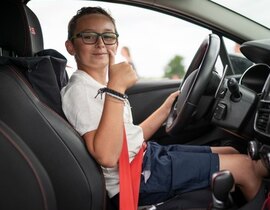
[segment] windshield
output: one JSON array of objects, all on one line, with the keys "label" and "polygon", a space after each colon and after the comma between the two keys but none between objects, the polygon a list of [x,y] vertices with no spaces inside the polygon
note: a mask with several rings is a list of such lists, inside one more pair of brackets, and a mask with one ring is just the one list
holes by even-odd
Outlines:
[{"label": "windshield", "polygon": [[268,28],[270,28],[270,20],[269,11],[270,1],[268,0],[211,0],[214,2],[232,10],[256,22],[261,24]]}]

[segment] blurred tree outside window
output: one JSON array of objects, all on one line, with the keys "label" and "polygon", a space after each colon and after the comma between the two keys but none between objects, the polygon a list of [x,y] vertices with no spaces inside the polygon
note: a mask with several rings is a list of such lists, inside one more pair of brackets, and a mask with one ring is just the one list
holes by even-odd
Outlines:
[{"label": "blurred tree outside window", "polygon": [[171,79],[182,79],[185,74],[185,68],[183,64],[183,62],[184,58],[182,56],[178,55],[176,55],[167,65],[165,68],[164,75],[164,77]]}]

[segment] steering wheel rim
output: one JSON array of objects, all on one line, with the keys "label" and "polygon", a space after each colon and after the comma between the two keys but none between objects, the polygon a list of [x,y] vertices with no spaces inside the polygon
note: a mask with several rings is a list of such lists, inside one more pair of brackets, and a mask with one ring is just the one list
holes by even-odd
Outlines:
[{"label": "steering wheel rim", "polygon": [[217,58],[219,54],[220,46],[220,39],[217,35],[213,34],[209,34],[203,41],[196,53],[179,88],[181,93],[176,100],[171,109],[166,124],[166,132],[171,135],[175,135],[179,133],[184,130],[187,126],[189,121],[192,117],[202,96],[205,91],[210,80],[212,71],[214,68]]}]

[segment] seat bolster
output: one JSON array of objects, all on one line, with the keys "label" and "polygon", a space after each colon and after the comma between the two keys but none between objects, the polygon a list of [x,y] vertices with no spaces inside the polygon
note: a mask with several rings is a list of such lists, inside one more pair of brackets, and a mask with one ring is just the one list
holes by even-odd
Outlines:
[{"label": "seat bolster", "polygon": [[1,121],[0,122],[0,152],[1,156],[0,161],[0,196],[1,200],[0,205],[0,209],[18,210],[16,209],[25,210],[57,210],[56,205],[55,194],[50,180],[47,173],[39,161],[28,147],[17,134]]}]

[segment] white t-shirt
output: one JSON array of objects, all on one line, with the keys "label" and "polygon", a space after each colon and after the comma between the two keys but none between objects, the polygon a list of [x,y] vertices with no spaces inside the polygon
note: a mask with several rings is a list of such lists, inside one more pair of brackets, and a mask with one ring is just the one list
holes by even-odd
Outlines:
[{"label": "white t-shirt", "polygon": [[[99,89],[105,87],[93,79],[90,75],[83,71],[79,70],[74,72],[69,81],[68,85],[61,90],[62,102],[62,107],[65,114],[68,120],[79,133],[80,135],[84,135],[86,133],[97,129],[102,114],[105,95],[104,93],[101,99],[101,95],[96,96]],[[127,103],[124,108],[124,123],[126,131],[129,156],[131,162],[139,150],[143,142],[143,133],[141,127],[133,124],[131,109]],[[106,168],[102,167],[103,173],[105,178],[106,188],[110,197],[112,197],[119,192],[119,180],[118,167],[112,168]],[[106,142],[106,139],[103,141]]]}]

